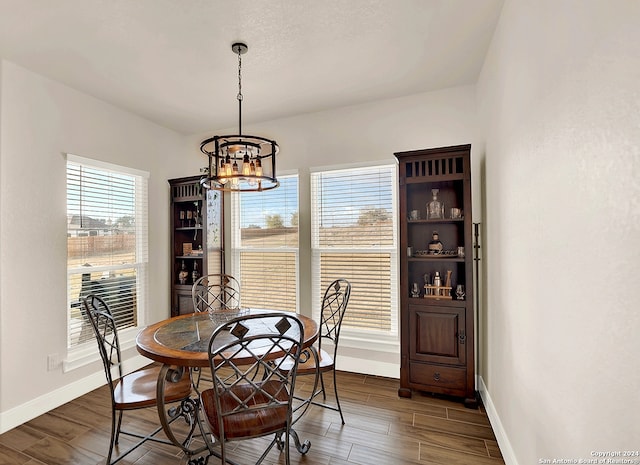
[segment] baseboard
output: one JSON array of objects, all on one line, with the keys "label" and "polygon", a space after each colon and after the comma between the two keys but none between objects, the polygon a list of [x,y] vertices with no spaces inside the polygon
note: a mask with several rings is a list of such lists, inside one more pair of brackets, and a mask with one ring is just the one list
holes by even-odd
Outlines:
[{"label": "baseboard", "polygon": [[398,379],[400,368],[399,363],[391,363],[372,360],[364,360],[360,358],[345,356],[340,355],[337,360],[336,369],[343,371],[372,375]]},{"label": "baseboard", "polygon": [[503,459],[506,465],[519,465],[512,448],[506,432],[501,422],[492,400],[489,392],[483,380],[482,376],[477,376],[477,386],[493,430],[495,434]]},{"label": "baseboard", "polygon": [[[49,411],[56,408],[106,384],[104,371],[101,365],[99,371],[77,381],[59,388],[11,409],[0,413],[0,435]],[[150,363],[150,361],[140,356],[137,356],[126,362],[127,371],[132,371],[140,368]]]}]

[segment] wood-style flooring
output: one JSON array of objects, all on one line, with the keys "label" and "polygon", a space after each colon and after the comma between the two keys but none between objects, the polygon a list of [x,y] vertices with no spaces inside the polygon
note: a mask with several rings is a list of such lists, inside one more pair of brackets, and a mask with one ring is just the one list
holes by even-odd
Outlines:
[{"label": "wood-style flooring", "polygon": [[[342,426],[338,412],[313,406],[295,426],[301,438],[311,440],[311,449],[304,457],[291,447],[291,463],[295,465],[401,465],[503,465],[504,461],[484,409],[469,409],[453,400],[415,393],[411,399],[397,397],[398,380],[343,372],[338,372],[338,384],[346,425]],[[0,435],[0,465],[91,465],[104,463],[110,433],[110,404],[108,390],[105,386]],[[184,454],[171,446],[148,442],[118,463],[125,465],[185,465],[189,459]],[[240,464],[253,464],[267,444],[265,438],[230,443],[231,458]],[[149,431],[157,421],[157,411],[153,409],[125,413],[124,422],[130,429],[139,428]],[[268,465],[284,464],[284,455],[274,447],[263,463]],[[302,393],[309,389],[310,383],[300,376],[297,388]],[[120,446],[124,448],[132,442],[123,437]],[[332,395],[331,377],[327,375],[326,381]],[[219,464],[219,459],[212,457],[208,464]],[[327,401],[334,400],[330,394]]]}]

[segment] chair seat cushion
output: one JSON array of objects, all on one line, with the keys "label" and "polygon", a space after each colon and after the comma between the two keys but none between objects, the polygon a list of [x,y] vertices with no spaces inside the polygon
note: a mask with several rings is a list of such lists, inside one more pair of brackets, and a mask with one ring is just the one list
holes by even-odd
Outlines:
[{"label": "chair seat cushion", "polygon": [[[256,390],[251,384],[240,384],[233,386],[226,392],[222,393],[220,399],[225,439],[243,438],[260,436],[285,429],[287,423],[289,394],[280,381],[271,380],[261,385],[261,390]],[[221,438],[221,431],[219,426],[213,389],[209,389],[202,392],[201,397],[202,406],[212,432],[216,437]],[[247,405],[242,407],[238,399]]]},{"label": "chair seat cushion", "polygon": [[[321,349],[318,355],[319,365],[317,368],[314,357],[310,352],[311,349],[306,349],[303,354],[309,351],[309,355],[308,359],[303,362],[303,357],[298,365],[297,374],[302,375],[315,374],[318,369],[320,372],[331,371],[334,367],[334,361],[330,354],[323,349]],[[279,369],[286,372],[292,368],[293,364],[290,359],[280,360],[276,363],[281,363]]]},{"label": "chair seat cushion", "polygon": [[[119,410],[126,410],[152,406],[156,405],[156,391],[160,366],[155,366],[144,369],[123,376],[117,383],[114,389],[115,408]],[[165,403],[177,401],[185,398],[189,396],[191,392],[191,386],[190,371],[185,368],[183,376],[177,383],[165,382]]]}]

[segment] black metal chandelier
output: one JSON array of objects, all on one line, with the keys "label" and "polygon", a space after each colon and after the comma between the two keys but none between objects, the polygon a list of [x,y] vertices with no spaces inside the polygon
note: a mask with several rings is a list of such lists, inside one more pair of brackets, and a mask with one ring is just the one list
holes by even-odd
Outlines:
[{"label": "black metal chandelier", "polygon": [[204,140],[200,147],[201,151],[208,156],[209,162],[208,167],[203,169],[207,174],[201,178],[201,183],[205,188],[223,191],[237,191],[244,192],[269,190],[278,187],[280,183],[276,177],[276,162],[275,157],[279,150],[278,144],[273,140],[257,136],[242,134],[242,60],[241,56],[247,52],[248,48],[245,43],[234,43],[231,50],[238,55],[238,92],[237,96],[239,112],[239,130],[237,135],[227,135],[217,136]]}]

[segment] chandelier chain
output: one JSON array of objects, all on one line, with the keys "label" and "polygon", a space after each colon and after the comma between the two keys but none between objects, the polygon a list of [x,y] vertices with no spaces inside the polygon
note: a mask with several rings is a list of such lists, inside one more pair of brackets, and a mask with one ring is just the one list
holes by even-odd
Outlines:
[{"label": "chandelier chain", "polygon": [[242,61],[241,59],[242,51],[241,47],[238,47],[238,92],[237,96],[238,104],[238,123],[239,135],[242,135],[242,102],[243,98],[242,91],[242,80],[241,69]]},{"label": "chandelier chain", "polygon": [[242,78],[241,69],[242,63],[241,56],[241,52],[239,49],[238,54],[238,93],[237,98],[240,102],[243,98],[242,91]]}]

